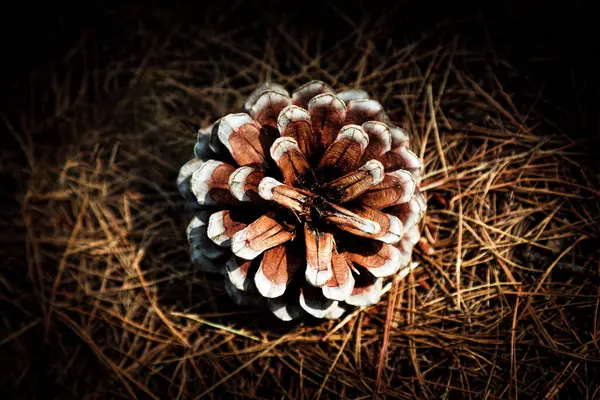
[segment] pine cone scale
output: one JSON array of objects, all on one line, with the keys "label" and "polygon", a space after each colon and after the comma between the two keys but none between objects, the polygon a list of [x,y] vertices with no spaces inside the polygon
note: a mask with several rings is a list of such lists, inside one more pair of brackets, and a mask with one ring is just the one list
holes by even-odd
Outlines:
[{"label": "pine cone scale", "polygon": [[282,137],[274,141],[270,153],[273,159],[282,173],[285,183],[293,186],[304,187],[311,184],[315,179],[311,166],[300,148],[297,141],[290,137]]},{"label": "pine cone scale", "polygon": [[342,253],[337,253],[332,255],[332,279],[330,279],[322,289],[324,296],[329,299],[337,301],[344,301],[352,292],[355,281],[350,268],[346,255]]},{"label": "pine cone scale", "polygon": [[252,290],[254,283],[252,278],[254,270],[258,270],[257,263],[251,260],[245,260],[234,255],[227,261],[225,266],[228,279],[227,281],[229,282],[237,289],[244,292]]},{"label": "pine cone scale", "polygon": [[328,232],[324,232],[309,226],[309,224],[304,224],[304,232],[306,252],[306,267],[305,276],[307,282],[316,287],[323,287],[332,277],[332,259],[335,240],[333,234]]},{"label": "pine cone scale", "polygon": [[332,199],[335,203],[336,199],[340,203],[345,203],[354,199],[370,191],[384,179],[384,171],[383,166],[378,160],[370,160],[357,170],[334,180],[325,185],[325,197]]},{"label": "pine cone scale", "polygon": [[232,172],[228,179],[228,184],[231,194],[238,200],[242,202],[247,202],[257,204],[262,204],[263,201],[258,192],[258,187],[260,183],[265,176],[263,171],[254,168],[249,166],[242,166]]},{"label": "pine cone scale", "polygon": [[324,93],[315,96],[310,101],[308,105],[308,114],[310,115],[312,130],[311,147],[313,150],[311,154],[312,159],[316,159],[321,156],[324,152],[335,139],[344,124],[346,113],[346,106],[335,94],[329,93]]},{"label": "pine cone scale", "polygon": [[325,153],[322,157],[317,167],[317,176],[323,180],[334,179],[356,170],[360,161],[361,157],[369,142],[368,136],[360,126],[356,125],[345,125],[340,131],[334,141],[327,149]]},{"label": "pine cone scale", "polygon": [[215,212],[211,215],[208,221],[207,236],[216,244],[222,247],[229,248],[231,245],[231,240],[234,234],[247,227],[249,223],[254,219],[252,214],[245,213],[238,209],[233,209],[231,210],[223,210]]},{"label": "pine cone scale", "polygon": [[250,116],[252,116],[257,123],[263,126],[269,126],[277,129],[277,119],[280,112],[286,107],[291,104],[291,100],[288,94],[270,90],[262,93],[251,107],[249,111]]},{"label": "pine cone scale", "polygon": [[334,94],[335,92],[332,87],[321,81],[312,81],[304,84],[297,88],[292,95],[292,104],[303,108],[307,110],[310,100],[320,94]]},{"label": "pine cone scale", "polygon": [[250,115],[243,113],[237,114],[230,114],[222,119],[218,131],[218,138],[223,143],[239,166],[254,165],[264,167],[267,163],[266,158],[271,142],[265,132],[257,122],[253,120]]},{"label": "pine cone scale", "polygon": [[233,235],[231,242],[231,248],[233,253],[239,257],[248,260],[252,260],[268,249],[284,243],[293,238],[295,234],[293,230],[276,220],[273,213],[263,215],[243,229]]},{"label": "pine cone scale", "polygon": [[347,111],[346,124],[361,124],[368,121],[388,122],[387,117],[380,103],[371,99],[361,99],[350,102]]},{"label": "pine cone scale", "polygon": [[376,242],[372,241],[369,243],[362,243],[361,246],[357,246],[352,250],[347,250],[345,254],[349,260],[363,267],[376,277],[385,277],[395,274],[401,266],[400,260],[401,256],[400,250],[395,246],[381,242]]},{"label": "pine cone scale", "polygon": [[254,279],[255,284],[259,292],[266,298],[275,298],[283,295],[288,285],[293,278],[296,272],[302,266],[302,261],[294,252],[291,246],[287,245],[279,245],[266,251]]},{"label": "pine cone scale", "polygon": [[273,201],[282,206],[297,214],[303,215],[307,214],[306,209],[310,207],[312,194],[311,193],[305,194],[298,190],[290,186],[288,186],[272,178],[268,177],[262,180],[259,186],[259,194],[263,199]]},{"label": "pine cone scale", "polygon": [[212,160],[208,160],[191,176],[191,189],[199,204],[207,206],[212,205],[235,205],[240,202],[232,195],[229,186],[229,177],[236,169],[232,166],[220,161]]},{"label": "pine cone scale", "polygon": [[392,149],[392,136],[391,131],[387,125],[378,121],[367,121],[362,124],[362,128],[367,134],[369,138],[369,143],[362,157],[361,162],[366,162],[370,160],[378,158],[387,152]]},{"label": "pine cone scale", "polygon": [[296,141],[301,152],[307,157],[311,155],[313,150],[312,137],[313,137],[311,121],[308,111],[307,110],[296,105],[291,105],[281,111],[277,120],[277,126],[282,137],[288,137],[293,139]]}]

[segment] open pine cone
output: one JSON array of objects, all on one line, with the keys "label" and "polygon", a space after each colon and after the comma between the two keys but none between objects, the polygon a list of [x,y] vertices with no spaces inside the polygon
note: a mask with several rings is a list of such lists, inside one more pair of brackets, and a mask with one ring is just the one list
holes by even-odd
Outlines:
[{"label": "open pine cone", "polygon": [[188,206],[195,214],[187,230],[192,260],[205,271],[225,273],[227,291],[238,304],[258,304],[266,298],[270,309],[280,319],[289,320],[301,315],[303,310],[318,318],[339,318],[348,306],[364,306],[378,302],[383,290],[382,278],[398,273],[405,275],[408,271],[413,248],[420,236],[418,224],[426,209],[426,201],[419,189],[421,161],[408,147],[410,139],[403,130],[391,124],[380,103],[369,98],[365,90],[353,89],[337,93],[328,85],[319,81],[312,81],[300,87],[291,95],[279,84],[265,84],[251,94],[245,104],[246,113],[229,114],[199,132],[194,157],[182,167],[178,179],[179,189]]}]

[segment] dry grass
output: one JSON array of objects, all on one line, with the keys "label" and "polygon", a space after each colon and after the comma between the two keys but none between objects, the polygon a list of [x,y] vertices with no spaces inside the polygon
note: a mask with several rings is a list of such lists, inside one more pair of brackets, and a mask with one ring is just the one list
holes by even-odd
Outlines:
[{"label": "dry grass", "polygon": [[[262,45],[243,40],[243,31],[212,35],[186,28],[173,32],[168,42],[149,37],[142,28],[136,35],[141,51],[111,62],[101,69],[89,64],[83,78],[69,71],[69,62],[87,57],[83,49],[76,49],[52,85],[52,117],[34,123],[28,118],[8,125],[20,142],[27,167],[17,171],[23,185],[19,214],[4,222],[5,241],[24,245],[26,257],[8,257],[10,271],[3,275],[3,300],[26,321],[18,325],[5,321],[9,335],[0,340],[0,350],[10,347],[11,372],[2,379],[28,383],[41,363],[66,394],[79,398],[373,398],[456,398],[596,398],[600,396],[599,297],[600,184],[584,169],[585,151],[536,111],[538,94],[506,92],[497,77],[509,68],[502,64],[488,65],[484,57],[464,51],[458,40],[434,46],[426,40],[397,48],[356,27],[340,45],[318,49],[318,34],[274,29]],[[378,306],[357,310],[338,322],[308,320],[293,324],[280,323],[263,310],[240,309],[231,303],[218,277],[198,272],[189,264],[182,203],[174,183],[178,168],[190,157],[197,128],[225,113],[240,109],[244,98],[259,82],[270,79],[292,87],[314,77],[337,87],[360,85],[383,103],[393,120],[412,133],[413,149],[425,159],[424,191],[431,207],[424,223],[424,238],[414,257],[421,265],[403,281],[395,281]],[[25,354],[31,339],[47,343],[36,368]],[[29,287],[10,282],[16,268],[28,277]],[[50,136],[63,140],[59,149],[43,140]],[[25,236],[7,227],[19,219]]]}]

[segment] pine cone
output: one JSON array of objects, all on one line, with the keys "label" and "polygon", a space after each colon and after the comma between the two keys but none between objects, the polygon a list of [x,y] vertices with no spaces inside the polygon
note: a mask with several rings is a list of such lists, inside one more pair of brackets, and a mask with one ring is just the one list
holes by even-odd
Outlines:
[{"label": "pine cone", "polygon": [[349,306],[362,306],[377,303],[382,293],[382,278],[398,273],[406,275],[413,248],[420,236],[418,225],[426,209],[426,202],[419,189],[421,160],[408,149],[409,138],[403,130],[391,124],[380,103],[369,98],[365,90],[353,89],[337,93],[328,85],[319,81],[312,81],[297,89],[291,96],[280,84],[265,84],[251,94],[245,104],[246,113],[229,114],[205,129],[200,129],[194,151],[195,157],[181,168],[177,183],[188,208],[196,213],[187,229],[192,260],[205,271],[225,273],[226,290],[237,304],[259,304],[266,298],[270,309],[280,319],[289,320],[299,316],[305,311],[318,318],[339,318]]}]

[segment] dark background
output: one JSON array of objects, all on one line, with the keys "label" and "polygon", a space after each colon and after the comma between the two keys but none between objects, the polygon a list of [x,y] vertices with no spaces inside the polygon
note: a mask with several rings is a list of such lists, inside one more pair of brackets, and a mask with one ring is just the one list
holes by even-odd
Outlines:
[{"label": "dark background", "polygon": [[[300,26],[306,29],[333,30],[346,23],[339,15],[338,9],[352,19],[375,18],[396,8],[394,22],[390,27],[391,36],[398,42],[414,40],[425,33],[446,34],[458,34],[464,43],[492,51],[495,57],[507,60],[526,79],[543,89],[544,98],[561,109],[556,118],[563,128],[577,136],[597,139],[600,122],[596,100],[600,94],[600,82],[597,76],[600,23],[590,1],[519,1],[515,0],[472,2],[450,1],[413,1],[385,2],[373,1],[319,2],[319,7],[309,7],[307,2],[247,1],[197,1],[148,2],[95,0],[78,2],[45,2],[40,4],[26,1],[17,2],[3,11],[0,40],[2,45],[1,104],[5,111],[18,103],[14,97],[27,88],[27,76],[33,70],[42,71],[54,60],[62,58],[84,36],[92,36],[103,44],[118,44],[132,20],[120,22],[114,11],[128,9],[142,21],[148,13],[161,13],[177,20],[187,19],[191,22],[205,23],[202,18],[208,8],[220,10],[226,22],[228,13],[240,15],[250,24],[268,12],[270,21]],[[261,28],[255,30],[257,41],[261,40]]]}]

